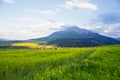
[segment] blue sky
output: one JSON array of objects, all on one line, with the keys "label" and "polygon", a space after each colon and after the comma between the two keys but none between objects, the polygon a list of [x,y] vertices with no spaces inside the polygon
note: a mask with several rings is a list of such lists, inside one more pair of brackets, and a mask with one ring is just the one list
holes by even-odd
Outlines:
[{"label": "blue sky", "polygon": [[120,4],[120,0],[0,0],[0,38],[10,39],[12,40],[23,39],[28,39],[46,36],[50,34],[63,28],[64,28],[63,25],[76,25],[80,27],[81,28],[85,28],[104,35],[112,37],[120,37],[120,8],[119,10]]}]

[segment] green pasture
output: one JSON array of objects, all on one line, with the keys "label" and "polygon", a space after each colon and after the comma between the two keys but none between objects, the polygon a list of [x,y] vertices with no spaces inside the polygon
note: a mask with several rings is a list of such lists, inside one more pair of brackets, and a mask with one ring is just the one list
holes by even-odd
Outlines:
[{"label": "green pasture", "polygon": [[69,48],[51,49],[42,50],[38,49],[0,49],[0,80],[120,80],[120,45],[112,45],[110,46],[97,47],[83,48]]}]

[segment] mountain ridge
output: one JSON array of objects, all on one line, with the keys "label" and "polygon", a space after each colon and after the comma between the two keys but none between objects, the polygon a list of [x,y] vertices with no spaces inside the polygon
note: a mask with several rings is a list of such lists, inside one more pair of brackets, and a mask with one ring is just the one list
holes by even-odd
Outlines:
[{"label": "mountain ridge", "polygon": [[118,41],[112,38],[104,36],[100,34],[96,33],[93,32],[82,28],[78,28],[77,26],[68,26],[70,27],[66,26],[68,27],[64,29],[53,33],[50,35],[49,36],[35,39],[31,39],[30,41],[45,41],[49,43],[47,44],[53,44],[63,47],[77,47],[92,46],[106,45],[115,44],[120,44],[120,41]]},{"label": "mountain ridge", "polygon": [[6,41],[6,39],[0,38],[0,41]]}]

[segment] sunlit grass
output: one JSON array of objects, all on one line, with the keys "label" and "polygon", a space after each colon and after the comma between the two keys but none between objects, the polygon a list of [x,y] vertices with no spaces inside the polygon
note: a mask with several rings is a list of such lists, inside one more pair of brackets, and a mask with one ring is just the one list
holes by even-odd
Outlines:
[{"label": "sunlit grass", "polygon": [[34,48],[38,48],[39,46],[39,44],[30,42],[25,42],[23,43],[17,43],[11,44],[11,46],[18,47],[23,47]]},{"label": "sunlit grass", "polygon": [[37,50],[30,49],[24,50],[26,49],[6,49],[0,50],[0,80],[119,80],[120,78],[120,60],[119,62],[120,56],[120,49],[119,51],[120,45],[116,45],[114,46],[97,47],[89,48],[65,48],[46,50],[41,50],[37,49]]}]

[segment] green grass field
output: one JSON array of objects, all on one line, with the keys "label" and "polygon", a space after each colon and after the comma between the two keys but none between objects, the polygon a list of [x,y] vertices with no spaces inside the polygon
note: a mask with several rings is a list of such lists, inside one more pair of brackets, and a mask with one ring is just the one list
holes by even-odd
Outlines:
[{"label": "green grass field", "polygon": [[85,48],[68,48],[52,49],[48,50],[30,49],[0,49],[0,80],[120,80],[120,45],[112,45],[110,46],[97,47]]},{"label": "green grass field", "polygon": [[10,45],[16,47],[20,47],[33,48],[38,48],[39,46],[39,44],[30,42],[24,42],[20,43],[14,43]]}]

